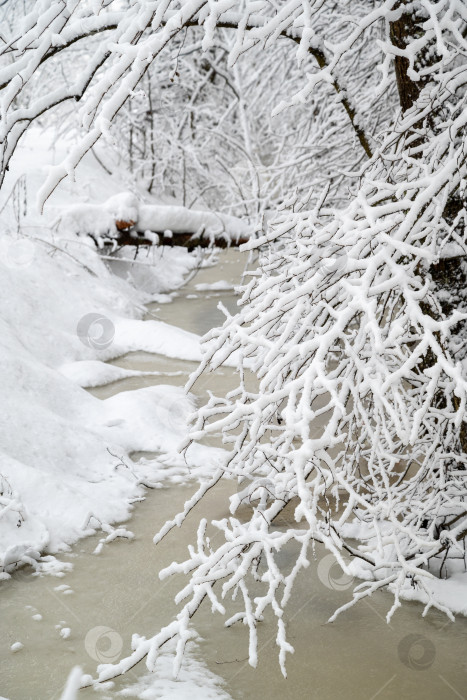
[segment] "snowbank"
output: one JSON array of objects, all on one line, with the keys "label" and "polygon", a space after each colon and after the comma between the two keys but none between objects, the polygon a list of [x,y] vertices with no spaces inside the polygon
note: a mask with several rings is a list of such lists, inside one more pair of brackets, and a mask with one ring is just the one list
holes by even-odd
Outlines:
[{"label": "snowbank", "polygon": [[[142,321],[146,303],[182,284],[184,277],[200,263],[183,248],[158,249],[142,264],[133,265],[121,259],[111,267],[99,256],[92,241],[78,237],[71,228],[58,233],[50,228],[50,216],[41,219],[29,203],[44,177],[44,164],[53,157],[54,145],[43,138],[25,144],[10,171],[2,196],[2,233],[0,244],[0,381],[2,388],[2,411],[0,415],[0,573],[37,558],[43,551],[58,552],[99,527],[129,518],[133,501],[143,495],[142,483],[159,484],[163,478],[179,479],[187,473],[187,464],[175,451],[187,432],[187,418],[193,409],[193,400],[174,386],[156,386],[123,393],[102,402],[89,394],[80,386],[102,383],[129,375],[128,370],[104,365],[104,361],[132,350],[147,350],[194,361],[200,358],[199,337],[158,321]],[[90,189],[97,199],[104,199],[120,185],[88,160],[83,163],[83,179],[69,183],[55,196],[54,207],[83,198]],[[219,459],[220,451],[199,446],[188,453],[188,464],[201,474]],[[19,222],[8,195],[18,186],[27,171],[27,210]],[[165,452],[170,457],[133,463],[128,454],[134,451]],[[123,198],[112,210],[112,215],[128,215],[131,200]]]},{"label": "snowbank", "polygon": [[[427,585],[433,597],[453,613],[467,616],[467,572],[453,574],[447,579],[441,579],[435,578],[430,580]],[[406,600],[418,601],[424,604],[428,603],[428,597],[425,592],[414,588],[409,585],[401,592],[400,597]]]},{"label": "snowbank", "polygon": [[59,368],[60,373],[75,383],[82,387],[93,387],[100,386],[130,377],[143,376],[175,376],[186,377],[188,380],[188,373],[181,371],[163,373],[156,371],[152,372],[126,369],[97,360],[86,360],[70,363],[66,363]]},{"label": "snowbank", "polygon": [[[157,386],[124,393],[103,401],[94,398],[76,384],[76,372],[84,379],[97,372],[103,382],[129,372],[106,365],[99,358],[113,357],[130,350],[149,350],[189,359],[200,358],[198,337],[163,323],[126,318],[117,314],[141,314],[141,299],[134,289],[109,273],[98,259],[91,261],[95,270],[101,267],[97,278],[71,259],[58,253],[50,257],[47,246],[38,245],[32,263],[25,268],[15,267],[8,260],[1,262],[0,295],[5,302],[0,311],[0,380],[2,384],[2,412],[0,417],[0,569],[8,569],[18,561],[37,557],[37,552],[61,550],[91,530],[87,524],[92,514],[94,525],[126,519],[130,514],[131,500],[141,494],[140,480],[161,478],[161,470],[155,475],[154,467],[133,465],[131,470],[121,466],[120,457],[130,464],[128,454],[134,451],[174,452],[186,433],[188,416],[193,410],[193,401],[178,387]],[[82,320],[94,316],[109,322],[114,330],[108,338],[94,338],[89,327],[89,336],[80,335],[79,328]],[[164,260],[165,271],[169,263],[167,256]]]},{"label": "snowbank", "polygon": [[[197,658],[197,644],[193,641],[189,641],[186,646],[182,665],[176,680],[173,673],[173,663],[176,651],[175,645],[172,641],[161,651],[156,660],[154,671],[144,675],[135,682],[131,682],[122,689],[113,694],[114,697],[131,698],[137,698],[141,700],[192,700],[230,700],[231,696],[223,689],[224,680],[209,670],[205,663]],[[79,700],[82,672],[81,667],[74,667],[71,672],[60,700]],[[95,687],[103,696],[107,690],[113,690],[113,682],[108,682]]]},{"label": "snowbank", "polygon": [[194,285],[197,291],[227,291],[235,289],[230,283],[222,280],[216,282],[210,283],[202,283]]},{"label": "snowbank", "polygon": [[196,658],[196,645],[192,642],[188,642],[182,666],[177,679],[173,678],[173,661],[175,654],[174,644],[161,652],[156,661],[154,672],[146,674],[136,682],[119,691],[118,695],[122,697],[139,698],[143,700],[158,700],[162,698],[166,700],[229,700],[230,696],[222,687],[224,681],[209,670],[203,662]]}]

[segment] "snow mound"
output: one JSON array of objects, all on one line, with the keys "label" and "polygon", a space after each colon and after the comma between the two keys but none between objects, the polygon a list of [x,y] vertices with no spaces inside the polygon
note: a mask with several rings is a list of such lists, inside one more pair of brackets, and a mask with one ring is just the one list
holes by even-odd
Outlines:
[{"label": "snow mound", "polygon": [[[50,213],[42,217],[29,205],[19,225],[10,197],[21,178],[27,178],[28,203],[42,183],[47,166],[56,156],[55,135],[32,130],[15,156],[2,189],[2,233],[0,251],[0,379],[2,390],[2,410],[0,414],[0,578],[22,563],[31,563],[43,572],[46,559],[34,564],[41,554],[64,551],[81,537],[130,518],[133,502],[144,495],[144,484],[155,486],[205,473],[222,457],[222,451],[200,446],[191,448],[186,458],[174,452],[187,433],[187,417],[193,410],[193,400],[173,386],[147,387],[101,401],[82,389],[134,374],[103,362],[133,350],[146,350],[195,361],[201,357],[199,337],[164,323],[141,321],[147,302],[182,285],[186,276],[202,262],[183,248],[153,248],[144,261],[126,259],[127,250],[120,251],[120,258],[110,262],[100,257],[93,242],[77,235],[92,225],[104,234],[110,221],[139,218],[140,198],[128,193],[108,197],[121,189],[121,183],[97,167],[91,155],[83,159],[77,180],[65,182],[52,198],[55,210],[61,213],[61,229],[52,230]],[[131,452],[156,453],[157,458],[132,461]],[[88,203],[71,206],[67,204],[88,199]]]},{"label": "snow mound", "polygon": [[228,700],[232,697],[222,688],[223,680],[210,671],[204,663],[195,657],[196,645],[192,642],[188,642],[182,666],[176,680],[173,676],[174,647],[160,653],[156,660],[154,672],[145,675],[135,683],[118,692],[119,697],[139,698],[141,700],[208,700]]},{"label": "snow mound", "polygon": [[[463,572],[453,574],[447,579],[432,578],[426,584],[432,595],[438,602],[455,614],[467,615],[467,572]],[[425,592],[407,585],[400,593],[400,597],[406,600],[417,601],[424,603],[428,603],[428,596]]]},{"label": "snow mound", "polygon": [[[95,383],[111,381],[129,371],[105,365],[102,361],[132,350],[149,350],[189,359],[200,358],[199,337],[163,323],[134,318],[144,311],[143,303],[150,298],[107,270],[95,251],[86,246],[72,248],[73,255],[66,255],[65,242],[45,238],[35,244],[33,259],[9,255],[1,259],[0,296],[9,301],[0,308],[0,379],[2,386],[2,410],[0,417],[0,571],[10,571],[20,563],[33,561],[41,553],[62,551],[81,537],[91,532],[90,517],[94,527],[128,519],[134,500],[143,494],[141,483],[147,480],[154,484],[164,478],[165,464],[134,464],[128,455],[133,451],[173,453],[186,434],[188,415],[193,411],[193,401],[179,388],[159,386],[128,392],[102,402],[78,386],[94,375]],[[177,260],[175,280],[191,269],[190,255],[180,248],[151,267],[152,275],[168,281],[172,260]],[[13,243],[20,239],[4,234],[5,241]],[[194,453],[193,464],[202,462],[201,456]]]},{"label": "snow mound", "polygon": [[78,362],[66,363],[59,368],[60,373],[75,383],[82,387],[91,387],[102,386],[123,379],[130,377],[147,376],[184,376],[188,377],[188,373],[181,371],[170,372],[148,371],[132,370],[113,365],[97,360],[83,360]]},{"label": "snow mound", "polygon": [[229,291],[234,289],[233,285],[223,280],[211,283],[202,283],[194,285],[197,291]]}]

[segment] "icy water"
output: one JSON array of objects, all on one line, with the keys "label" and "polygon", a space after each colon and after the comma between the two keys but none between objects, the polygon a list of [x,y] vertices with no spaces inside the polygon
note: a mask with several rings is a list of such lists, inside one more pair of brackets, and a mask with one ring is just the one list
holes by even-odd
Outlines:
[{"label": "icy water", "polygon": [[[225,688],[234,699],[384,700],[447,700],[467,697],[467,620],[461,617],[453,624],[437,611],[421,618],[422,606],[405,603],[388,626],[384,617],[393,599],[383,591],[339,617],[332,625],[326,622],[335,609],[349,599],[352,582],[339,574],[330,557],[317,546],[316,565],[301,574],[287,611],[287,633],[296,653],[288,657],[288,680],[283,679],[278,668],[274,621],[268,618],[259,627],[259,665],[255,671],[247,663],[247,631],[242,625],[226,630],[219,615],[212,616],[207,606],[193,620],[204,640],[199,644],[199,655],[213,672],[225,680]],[[13,700],[58,700],[70,668],[79,663],[85,672],[93,673],[98,663],[117,659],[129,651],[132,633],[150,636],[171,620],[177,611],[172,599],[183,583],[178,577],[159,582],[158,571],[174,560],[184,560],[201,513],[195,509],[182,529],[174,531],[155,548],[151,538],[165,520],[178,511],[194,489],[193,485],[148,491],[146,500],[136,506],[128,528],[135,533],[134,541],[120,540],[105,546],[98,556],[92,554],[101,536],[97,535],[82,541],[60,559],[73,564],[73,570],[62,577],[34,577],[25,569],[9,580],[0,583],[0,695]],[[238,279],[244,264],[237,250],[221,254],[222,265],[203,270],[181,291],[171,304],[151,306],[148,313],[199,334],[223,320],[216,306],[220,298],[233,311],[237,300],[231,292],[196,291],[195,284]],[[134,353],[114,362],[119,365],[136,369],[191,371],[194,365],[143,353]],[[93,390],[101,398],[150,383],[184,383],[186,377],[136,377]],[[226,516],[227,498],[236,486],[226,481],[206,497],[202,515],[212,519]],[[79,698],[117,698],[119,690],[147,672],[143,662],[103,695],[90,689],[81,690]],[[228,390],[234,380],[228,368],[209,379],[198,391],[201,398],[210,381],[217,392]],[[13,654],[9,647],[19,640],[25,648]],[[283,555],[283,566],[289,567],[291,554]],[[164,694],[164,700],[178,697]]]}]

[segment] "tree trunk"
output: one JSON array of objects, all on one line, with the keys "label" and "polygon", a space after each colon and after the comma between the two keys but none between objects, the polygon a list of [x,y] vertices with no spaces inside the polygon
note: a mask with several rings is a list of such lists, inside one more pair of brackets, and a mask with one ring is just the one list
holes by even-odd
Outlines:
[{"label": "tree trunk", "polygon": [[[454,310],[467,311],[467,285],[465,257],[461,256],[447,260],[442,260],[429,268],[435,294],[438,298],[443,314],[449,316]],[[400,0],[393,9],[406,8],[398,19],[390,24],[390,42],[397,48],[403,50],[422,33],[421,21],[417,16],[412,3],[407,0]],[[421,80],[413,81],[408,74],[410,63],[405,56],[395,56],[394,65],[400,104],[403,113],[412,108],[419,96],[425,82]],[[452,224],[465,203],[458,195],[452,193],[447,202],[443,215],[448,226]],[[461,321],[451,330],[451,338],[458,341],[463,338],[467,329],[466,321]],[[462,421],[459,433],[460,450],[467,454],[467,423]],[[424,136],[410,139],[410,149],[419,148],[425,140]],[[435,359],[425,356],[420,368],[432,366]],[[431,127],[434,123],[436,115],[432,114],[427,122]],[[462,359],[467,355],[467,351],[461,347],[462,352],[456,359]],[[420,130],[423,125],[421,121],[414,125],[413,130]],[[436,51],[428,60],[434,63],[437,59]],[[412,157],[421,157],[421,150],[412,153]],[[432,310],[427,309],[425,313],[432,316]],[[423,56],[417,56],[418,61],[423,62]],[[443,397],[437,396],[436,401],[443,401]]]},{"label": "tree trunk", "polygon": [[[207,248],[217,248],[238,247],[248,242],[249,238],[246,236],[228,239],[222,236],[212,238],[207,236],[193,234],[192,232],[182,233],[173,233],[169,236],[164,232],[156,232],[160,240],[156,244],[151,240],[142,235],[126,229],[121,229],[117,238],[113,237],[100,237],[105,247],[114,246],[116,242],[118,247],[129,246],[139,247],[159,245],[157,246],[177,246],[186,247],[191,253],[196,247]],[[95,235],[88,234],[94,241],[98,245]]]},{"label": "tree trunk", "polygon": [[[400,56],[396,56],[394,61],[396,78],[400,104],[403,112],[411,108],[417,99],[420,93],[422,85],[418,82],[413,81],[408,75],[409,61],[406,57]],[[403,12],[399,19],[394,22],[390,23],[390,35],[391,43],[398,49],[404,50],[410,42],[411,39],[415,38],[420,31],[413,8],[407,12]],[[396,10],[408,4],[406,0],[401,0],[395,7]]]}]

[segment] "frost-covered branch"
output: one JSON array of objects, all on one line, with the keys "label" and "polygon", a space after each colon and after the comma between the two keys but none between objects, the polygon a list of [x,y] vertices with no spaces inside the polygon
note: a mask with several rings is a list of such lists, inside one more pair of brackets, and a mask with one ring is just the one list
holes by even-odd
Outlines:
[{"label": "frost-covered branch", "polygon": [[[342,209],[325,208],[326,190],[313,207],[292,195],[261,238],[247,245],[260,253],[259,267],[243,290],[242,309],[206,338],[206,356],[192,383],[205,371],[219,367],[228,358],[237,358],[239,385],[225,397],[212,397],[199,412],[191,436],[195,440],[220,432],[231,451],[223,469],[240,480],[239,493],[231,499],[231,515],[210,525],[222,533],[222,542],[214,548],[205,520],[201,520],[197,540],[186,561],[169,567],[162,574],[184,573],[189,580],[176,600],[184,604],[176,624],[183,639],[183,625],[205,594],[222,615],[225,596],[232,594],[236,611],[225,623],[245,622],[250,632],[250,664],[257,664],[257,628],[268,607],[276,618],[279,661],[285,674],[285,655],[292,650],[285,638],[285,608],[298,572],[310,565],[315,541],[324,544],[345,571],[363,579],[342,611],[383,586],[395,593],[388,619],[398,607],[406,589],[418,589],[427,606],[452,614],[433,593],[429,581],[465,555],[467,458],[465,453],[467,384],[464,369],[451,350],[452,333],[467,316],[457,311],[446,314],[430,274],[443,248],[455,239],[464,243],[466,158],[464,148],[467,107],[465,101],[465,38],[457,31],[466,10],[461,3],[420,3],[421,29],[400,48],[388,41],[384,47],[389,61],[398,53],[407,58],[410,78],[419,79],[418,55],[437,45],[416,98],[381,135],[378,157],[365,167],[358,191]],[[345,61],[362,31],[380,18],[393,23],[408,6],[385,1],[331,50],[333,66]],[[280,551],[289,548],[295,563],[288,573],[279,564]],[[161,531],[163,537],[203,497],[200,491],[185,511]],[[281,528],[276,517],[288,507],[297,523]],[[248,520],[236,516],[240,504],[251,511]],[[157,655],[159,637],[150,641],[147,651]],[[449,203],[458,197],[453,219]]]},{"label": "frost-covered branch", "polygon": [[[51,3],[36,2],[19,27],[14,26],[11,37],[0,49],[0,58],[5,64],[0,67],[2,167],[4,173],[19,140],[31,122],[61,103],[72,99],[83,104],[80,109],[82,127],[88,132],[63,165],[57,166],[43,187],[41,197],[42,203],[60,181],[77,166],[83,156],[109,128],[111,123],[145,74],[149,66],[182,29],[191,26],[200,26],[204,29],[203,50],[207,50],[214,42],[214,31],[224,27],[235,29],[237,35],[229,59],[233,64],[243,52],[255,46],[288,37],[298,44],[298,60],[302,63],[307,55],[313,55],[318,64],[319,81],[329,82],[333,87],[366,154],[371,157],[370,141],[354,105],[326,57],[322,40],[315,32],[313,25],[322,3],[310,1],[307,12],[294,2],[286,3],[279,13],[272,15],[265,5],[265,13],[251,12],[249,3],[221,2],[207,3],[202,0],[186,0],[174,9],[171,1],[136,2],[124,10],[117,11],[111,2],[106,7],[89,5],[78,0],[55,0]],[[53,91],[40,91],[48,72],[53,75],[55,64],[67,62],[67,83]],[[102,33],[91,56],[79,46]],[[240,4],[241,12],[235,9]]]},{"label": "frost-covered branch", "polygon": [[[196,418],[190,439],[197,440],[221,433],[229,453],[222,470],[239,481],[239,492],[231,499],[229,516],[209,524],[203,517],[186,561],[169,565],[161,576],[183,573],[188,579],[176,599],[181,606],[177,619],[149,640],[133,637],[133,654],[115,666],[101,667],[99,680],[110,679],[145,658],[152,669],[160,649],[170,638],[178,641],[178,665],[191,632],[190,622],[204,600],[219,614],[227,616],[226,597],[231,598],[234,610],[225,624],[243,623],[250,629],[249,663],[257,664],[257,629],[266,613],[275,616],[280,666],[285,675],[285,658],[292,650],[285,633],[286,608],[298,573],[311,565],[316,542],[332,552],[344,571],[362,578],[349,601],[335,615],[384,586],[394,593],[389,619],[409,588],[415,588],[427,605],[451,614],[430,588],[432,578],[452,572],[458,556],[465,565],[467,449],[467,384],[465,367],[457,358],[459,334],[464,345],[467,314],[449,306],[433,272],[451,246],[465,250],[467,40],[462,28],[467,18],[466,4],[459,0],[407,1],[351,2],[352,22],[334,1],[285,2],[275,10],[265,3],[188,0],[173,8],[169,0],[133,4],[119,26],[108,57],[82,97],[83,123],[90,133],[68,161],[69,171],[105,131],[156,56],[161,56],[183,27],[199,23],[199,47],[210,54],[197,90],[190,94],[190,116],[177,127],[179,137],[192,125],[199,100],[222,82],[222,125],[234,111],[240,128],[210,130],[206,143],[220,136],[255,166],[262,161],[254,147],[255,120],[246,106],[251,83],[242,71],[242,58],[281,42],[283,33],[297,41],[297,56],[304,73],[294,73],[289,93],[276,101],[276,112],[305,103],[313,107],[308,131],[284,118],[285,133],[269,164],[264,197],[280,208],[264,224],[261,238],[245,246],[259,255],[259,265],[245,285],[239,313],[205,337],[205,359],[191,381],[230,358],[237,362],[238,386],[224,397],[211,396]],[[362,161],[350,136],[342,140],[342,100],[348,101],[356,125],[373,138],[375,155]],[[282,196],[289,167],[308,179],[323,163],[330,167],[332,178],[316,173],[309,189]],[[219,472],[190,499],[183,512],[161,530],[159,539],[182,522],[221,477]],[[216,39],[218,29],[240,11],[233,42]],[[194,137],[179,148],[199,167],[201,161]],[[68,171],[61,165],[45,185],[44,197]],[[277,518],[287,507],[295,521],[283,528]],[[294,563],[289,571],[280,564],[285,549]],[[309,56],[322,53],[323,63],[310,69]],[[260,187],[253,184],[251,199],[258,210]],[[221,534],[221,542],[214,547],[211,530]],[[15,119],[9,103],[4,104],[6,117]],[[289,160],[282,158],[290,143],[294,146]],[[341,171],[351,161],[354,172]]]}]

